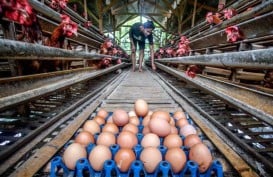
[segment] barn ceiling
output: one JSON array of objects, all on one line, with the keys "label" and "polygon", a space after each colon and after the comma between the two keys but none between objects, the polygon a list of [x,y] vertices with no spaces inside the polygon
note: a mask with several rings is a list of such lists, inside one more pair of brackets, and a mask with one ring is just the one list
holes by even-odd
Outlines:
[{"label": "barn ceiling", "polygon": [[165,31],[169,33],[179,33],[188,28],[202,19],[204,19],[205,15],[209,10],[213,12],[217,11],[218,4],[223,2],[227,3],[228,0],[160,0],[70,0],[68,5],[76,7],[75,6],[76,3],[77,10],[80,14],[84,14],[84,11],[86,11],[88,15],[88,19],[103,32],[111,32],[120,28],[123,24],[132,19],[138,16],[142,16],[146,18],[154,21],[160,27]]}]

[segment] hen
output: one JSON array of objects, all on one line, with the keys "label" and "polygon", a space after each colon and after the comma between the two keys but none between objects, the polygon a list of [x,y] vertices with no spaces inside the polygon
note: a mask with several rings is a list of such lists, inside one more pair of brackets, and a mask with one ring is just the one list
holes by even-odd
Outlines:
[{"label": "hen", "polygon": [[[64,48],[64,44],[66,36],[67,37],[72,37],[73,35],[77,36],[77,24],[70,20],[70,17],[66,15],[61,15],[62,21],[59,25],[59,26],[54,29],[50,37],[45,40],[45,45],[48,46],[60,48]],[[63,69],[65,65],[67,65],[68,62],[63,62],[60,60],[57,60],[53,61],[43,61],[43,64],[44,72],[51,71],[59,70]]]}]

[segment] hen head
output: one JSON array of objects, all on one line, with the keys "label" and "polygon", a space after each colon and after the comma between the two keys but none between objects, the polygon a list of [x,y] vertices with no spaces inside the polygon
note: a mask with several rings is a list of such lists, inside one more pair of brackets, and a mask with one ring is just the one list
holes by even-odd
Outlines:
[{"label": "hen head", "polygon": [[186,75],[187,75],[192,78],[193,78],[197,75],[196,74],[201,72],[201,68],[196,65],[192,65],[188,66],[188,67],[186,71]]},{"label": "hen head", "polygon": [[227,27],[225,30],[226,35],[227,33],[227,41],[230,42],[235,42],[243,38],[243,34],[242,33],[237,26],[229,26],[231,27]]},{"label": "hen head", "polygon": [[63,25],[62,30],[63,30],[63,34],[68,37],[70,37],[74,35],[77,36],[77,32],[78,28],[77,24],[70,20],[70,17],[66,15],[61,15],[62,21],[61,25],[62,24]]}]

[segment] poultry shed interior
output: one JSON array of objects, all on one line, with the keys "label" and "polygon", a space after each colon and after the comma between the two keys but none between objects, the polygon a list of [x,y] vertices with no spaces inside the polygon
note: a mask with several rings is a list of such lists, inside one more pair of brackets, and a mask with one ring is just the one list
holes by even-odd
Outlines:
[{"label": "poultry shed interior", "polygon": [[[233,177],[272,176],[273,168],[273,0],[81,0],[0,0],[0,176],[35,176],[120,177],[185,177]],[[143,63],[141,50],[135,50],[131,40],[135,24],[140,22],[140,33],[147,38],[146,24],[151,21],[155,24],[151,28],[152,38],[143,43],[144,53]]]}]

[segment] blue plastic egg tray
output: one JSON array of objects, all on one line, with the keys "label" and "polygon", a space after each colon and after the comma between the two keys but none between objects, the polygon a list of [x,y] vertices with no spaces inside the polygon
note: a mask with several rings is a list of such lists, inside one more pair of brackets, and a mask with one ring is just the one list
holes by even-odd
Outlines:
[{"label": "blue plastic egg tray", "polygon": [[[183,176],[192,177],[210,177],[212,176],[223,177],[223,169],[222,165],[218,160],[214,160],[213,162],[206,172],[202,173],[199,172],[197,163],[188,159],[189,151],[187,147],[182,146],[181,148],[185,153],[187,157],[187,162],[183,169],[178,173],[173,173],[169,162],[164,160],[165,152],[166,154],[167,148],[163,145],[163,138],[160,138],[161,144],[157,149],[159,149],[162,155],[163,159],[159,164],[154,172],[155,173],[147,173],[144,168],[143,163],[139,160],[140,154],[143,148],[140,144],[143,137],[143,133],[137,133],[138,143],[133,149],[136,155],[136,159],[131,165],[127,173],[120,172],[113,159],[120,147],[116,144],[109,147],[112,153],[112,160],[108,160],[104,162],[103,171],[95,171],[91,166],[87,158],[82,158],[77,161],[75,170],[69,170],[65,165],[62,160],[62,156],[56,156],[51,160],[50,177],[56,177],[61,175],[71,177],[84,177],[88,176],[93,177],[185,177]],[[89,144],[86,148],[88,155],[96,145],[94,144]],[[189,123],[193,124],[192,120],[191,120],[187,114],[187,118],[189,121]],[[143,125],[138,126],[140,132],[142,132]],[[95,141],[99,134],[94,135]],[[181,136],[182,140],[185,138]],[[109,116],[112,114],[110,112]],[[139,119],[142,120],[142,118]]]}]

